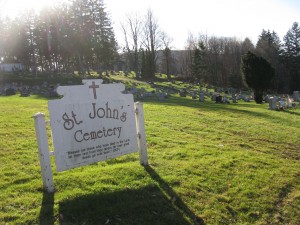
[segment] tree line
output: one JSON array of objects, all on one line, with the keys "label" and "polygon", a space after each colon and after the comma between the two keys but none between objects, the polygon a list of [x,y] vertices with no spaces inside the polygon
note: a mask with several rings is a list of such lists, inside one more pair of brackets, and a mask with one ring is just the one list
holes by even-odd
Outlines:
[{"label": "tree line", "polygon": [[275,31],[263,30],[255,46],[248,37],[242,41],[232,37],[215,37],[201,34],[197,36],[190,34],[187,39],[185,50],[173,50],[172,45],[172,39],[160,27],[158,21],[155,17],[153,11],[149,9],[144,15],[132,14],[128,15],[121,23],[124,40],[122,46],[118,45],[110,18],[106,10],[103,0],[72,0],[67,3],[63,3],[53,8],[45,9],[38,14],[28,11],[13,19],[5,18],[0,18],[0,56],[1,62],[21,62],[27,71],[73,72],[88,73],[92,70],[100,72],[106,70],[120,69],[127,71],[134,71],[137,76],[149,79],[153,79],[156,73],[165,73],[170,79],[172,74],[183,79],[187,79],[202,83],[225,87],[244,88],[246,84],[243,80],[241,69],[241,57],[249,51],[258,56],[267,60],[274,69],[275,73],[270,89],[277,92],[289,92],[299,89],[300,85],[300,29],[299,24],[295,22],[281,41]]},{"label": "tree line", "polygon": [[67,72],[76,70],[80,72],[101,69],[100,66],[104,69],[110,69],[117,55],[117,44],[110,19],[105,10],[104,4],[102,0],[71,0],[68,4],[64,3],[53,8],[43,9],[38,15],[32,10],[28,10],[21,15],[13,19],[7,18],[0,20],[0,55],[2,62],[20,62],[24,65],[26,70],[34,71],[38,69],[42,71]]},{"label": "tree line", "polygon": [[186,75],[201,82],[213,84],[218,86],[229,87],[242,88],[246,85],[244,81],[241,68],[242,64],[242,57],[249,52],[253,53],[258,57],[264,58],[274,69],[275,75],[268,90],[280,93],[285,93],[300,89],[300,28],[298,23],[294,22],[292,26],[285,35],[282,42],[275,31],[263,30],[259,36],[256,46],[247,38],[241,42],[235,38],[218,37],[201,35],[197,38],[190,36],[188,40],[186,50],[181,57],[181,73]]}]

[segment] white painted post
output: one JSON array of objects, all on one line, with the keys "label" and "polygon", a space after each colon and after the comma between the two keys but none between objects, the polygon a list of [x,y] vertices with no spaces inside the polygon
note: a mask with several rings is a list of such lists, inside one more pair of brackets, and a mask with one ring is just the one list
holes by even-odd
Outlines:
[{"label": "white painted post", "polygon": [[46,130],[45,114],[41,113],[37,113],[32,117],[34,118],[36,135],[37,138],[39,155],[41,169],[43,184],[44,190],[45,190],[50,193],[54,192],[54,186],[52,172],[51,168],[49,151],[48,140]]},{"label": "white painted post", "polygon": [[139,152],[140,164],[146,166],[144,165],[148,165],[148,157],[146,143],[146,138],[144,122],[143,103],[137,102],[133,105],[135,105],[135,109],[136,115],[135,113],[136,120],[136,124],[138,136],[138,144]]}]

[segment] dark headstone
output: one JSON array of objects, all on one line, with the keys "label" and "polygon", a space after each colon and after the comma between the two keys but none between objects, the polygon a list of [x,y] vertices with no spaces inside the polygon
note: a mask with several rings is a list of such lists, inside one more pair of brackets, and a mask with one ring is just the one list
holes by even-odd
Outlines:
[{"label": "dark headstone", "polygon": [[223,101],[222,100],[222,96],[221,95],[217,95],[215,101],[215,103],[222,103]]},{"label": "dark headstone", "polygon": [[8,96],[15,95],[16,93],[15,89],[13,88],[7,88],[5,91],[5,95]]},{"label": "dark headstone", "polygon": [[23,87],[20,92],[20,97],[26,97],[30,96],[30,91],[28,87]]}]

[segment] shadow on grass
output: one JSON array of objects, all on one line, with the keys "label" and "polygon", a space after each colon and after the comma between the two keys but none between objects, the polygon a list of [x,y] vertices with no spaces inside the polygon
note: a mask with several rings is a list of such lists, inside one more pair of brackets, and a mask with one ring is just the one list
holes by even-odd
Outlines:
[{"label": "shadow on grass", "polygon": [[[236,112],[240,114],[243,114],[257,118],[263,118],[267,120],[272,123],[276,123],[274,124],[280,123],[296,128],[300,128],[300,125],[296,123],[295,123],[287,116],[290,114],[296,115],[300,115],[296,112],[281,111],[275,113],[278,113],[278,116],[273,116],[275,115],[267,112],[266,113],[262,112],[253,111],[244,109],[236,108],[229,108],[223,107],[225,108],[221,109],[225,111]],[[285,113],[287,117],[280,117],[281,112],[282,113]]]},{"label": "shadow on grass", "polygon": [[199,217],[194,214],[185,204],[172,188],[161,178],[151,166],[145,166],[145,169],[152,178],[154,180],[159,184],[159,186],[162,190],[165,193],[175,206],[178,212],[179,212],[182,214],[192,222],[192,224],[196,224],[203,225],[205,224],[203,220]]},{"label": "shadow on grass", "polygon": [[[240,108],[238,107],[247,108],[253,108],[253,104],[240,101],[239,103],[235,104],[228,104],[222,103],[224,104],[216,103],[215,102],[208,99],[207,99],[203,102],[199,102],[199,99],[193,99],[186,97],[172,96],[163,101],[158,101],[156,98],[148,99],[143,100],[143,102],[151,104],[161,105],[172,106],[179,106],[197,108],[209,111],[214,110],[214,111],[219,110],[226,109],[230,109],[234,107]],[[266,110],[268,108],[267,104],[266,106]]]},{"label": "shadow on grass", "polygon": [[[236,104],[219,104],[212,101],[208,100],[202,103],[197,100],[194,100],[189,98],[185,98],[173,96],[165,101],[152,101],[146,100],[147,103],[152,104],[171,106],[175,105],[178,106],[190,107],[200,109],[204,111],[208,111],[219,112],[221,113],[225,111],[239,114],[243,114],[257,118],[263,118],[273,123],[277,123],[279,122],[296,128],[300,128],[300,125],[291,121],[288,117],[288,115],[299,115],[300,117],[300,112],[294,109],[276,112],[276,114],[269,112],[275,112],[268,110],[268,106],[269,105],[265,104],[265,112],[263,111],[259,112],[255,110],[256,106],[254,104],[256,103],[250,103],[240,102]],[[286,114],[286,118],[280,117],[280,114]],[[279,116],[274,116],[277,115]]]},{"label": "shadow on grass", "polygon": [[[140,224],[147,225],[192,225],[190,224],[199,225],[205,224],[203,220],[195,215],[185,204],[176,193],[156,172],[151,166],[145,166],[145,169],[151,177],[158,185],[154,184],[139,188],[116,191],[103,191],[92,194],[83,195],[70,199],[66,199],[60,202],[58,216],[60,224],[90,224],[88,225],[99,224],[138,225]],[[39,219],[39,224],[52,225],[56,222],[54,214],[54,194],[44,193]]]},{"label": "shadow on grass", "polygon": [[39,217],[39,224],[42,225],[53,225],[55,221],[54,214],[54,193],[50,193],[44,192],[43,195],[42,204]]},{"label": "shadow on grass", "polygon": [[[170,225],[188,225],[195,224],[190,218],[188,214],[192,213],[185,208],[181,210],[181,208],[174,205],[172,201],[166,197],[159,187],[155,185],[149,185],[141,188],[116,191],[104,191],[93,194],[84,195],[71,199],[67,199],[59,203],[60,224],[87,224],[91,225],[96,224],[100,224],[137,225],[141,224],[146,225]],[[149,174],[159,179],[153,170],[148,168]]]},{"label": "shadow on grass", "polygon": [[300,116],[300,112],[296,112],[295,110],[287,110],[283,111],[283,112],[288,114]]}]

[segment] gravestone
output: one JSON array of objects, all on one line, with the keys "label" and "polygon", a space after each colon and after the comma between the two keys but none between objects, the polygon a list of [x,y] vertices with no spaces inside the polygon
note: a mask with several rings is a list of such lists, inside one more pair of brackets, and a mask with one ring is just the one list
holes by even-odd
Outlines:
[{"label": "gravestone", "polygon": [[201,92],[199,97],[199,101],[202,102],[204,102],[205,94],[202,92]]},{"label": "gravestone", "polygon": [[278,107],[276,105],[277,101],[277,98],[275,97],[269,97],[269,108],[270,110],[274,110]]},{"label": "gravestone", "polygon": [[186,89],[181,89],[179,92],[180,97],[186,97],[187,93]]},{"label": "gravestone", "polygon": [[156,94],[159,101],[164,101],[165,100],[167,95],[166,96],[165,92],[157,92],[157,94]]},{"label": "gravestone", "polygon": [[293,98],[295,102],[296,102],[300,101],[300,96],[299,91],[294,91],[293,94]]},{"label": "gravestone", "polygon": [[211,99],[212,101],[216,101],[217,94],[211,92]]},{"label": "gravestone", "polygon": [[228,98],[226,97],[228,96],[224,96],[223,101],[223,103],[228,103],[229,105],[230,102]]},{"label": "gravestone", "polygon": [[196,99],[197,97],[196,91],[192,91],[190,92],[192,99]]},{"label": "gravestone", "polygon": [[57,87],[53,86],[50,86],[48,90],[49,96],[50,97],[54,97],[52,98],[56,97],[60,97],[59,96],[57,92]]},{"label": "gravestone", "polygon": [[14,88],[10,87],[6,89],[5,90],[5,95],[8,96],[15,95],[16,94],[16,90]]},{"label": "gravestone", "polygon": [[43,87],[46,88],[48,87],[48,82],[46,81],[43,82]]},{"label": "gravestone", "polygon": [[250,98],[249,97],[245,97],[244,95],[243,100],[246,102],[250,102]]},{"label": "gravestone", "polygon": [[283,110],[287,108],[287,102],[283,100],[279,100],[278,102],[277,100],[276,107],[278,110]]},{"label": "gravestone", "polygon": [[232,101],[233,103],[237,103],[237,98],[236,94],[232,94]]},{"label": "gravestone", "polygon": [[215,103],[223,103],[223,99],[222,95],[218,94],[215,98]]},{"label": "gravestone", "polygon": [[22,88],[20,92],[20,96],[22,97],[26,97],[30,96],[30,91],[29,87],[25,87],[27,86],[23,87]]},{"label": "gravestone", "polygon": [[265,103],[269,102],[269,100],[270,96],[268,95],[267,94],[264,98],[264,102],[267,102]]}]

